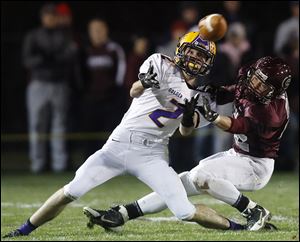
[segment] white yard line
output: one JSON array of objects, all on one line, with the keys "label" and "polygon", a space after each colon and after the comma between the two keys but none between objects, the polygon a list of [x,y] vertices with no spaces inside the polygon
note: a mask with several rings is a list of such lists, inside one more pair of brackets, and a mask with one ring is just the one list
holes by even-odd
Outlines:
[{"label": "white yard line", "polygon": [[[28,204],[24,203],[17,203],[5,202],[1,202],[1,208],[8,207],[25,208],[37,208],[41,207],[43,203],[32,203]],[[71,207],[84,207],[85,205],[78,202],[75,202],[69,205]]]},{"label": "white yard line", "polygon": [[[36,208],[40,207],[43,203],[24,203],[16,202],[18,203],[6,202],[1,202],[1,207],[8,207],[27,208]],[[201,199],[194,200],[192,201],[197,202],[209,205],[226,204],[223,202],[215,199],[209,198],[203,198]],[[78,202],[74,202],[69,205],[72,207],[82,207],[86,206],[86,204],[82,204]],[[100,201],[96,200],[94,200],[88,204],[93,205],[99,204]]]},{"label": "white yard line", "polygon": [[[23,203],[1,202],[1,208],[13,207],[18,208],[37,208],[41,207],[42,203],[29,203],[31,204]],[[173,216],[171,217],[141,217],[137,219],[147,221],[154,222],[160,222],[165,221],[176,222],[180,221],[180,220]],[[198,201],[204,204],[211,204],[209,205],[218,204],[223,204],[223,202],[214,199],[206,198],[205,199],[201,199]],[[286,221],[290,220],[291,221],[295,220],[294,218],[278,215],[273,215],[272,217],[272,221]],[[70,207],[82,207],[82,208],[87,205],[78,202],[74,202],[70,204]],[[10,213],[3,213],[1,214],[5,216],[9,214]],[[189,222],[183,222],[186,223],[191,223]]]},{"label": "white yard line", "polygon": [[[172,222],[176,222],[180,221],[178,218],[174,217],[141,217],[137,219],[141,220],[155,222],[160,222],[165,221]],[[273,216],[271,221],[285,221],[290,220],[290,221],[294,220],[294,218],[282,216],[280,215],[278,216]],[[186,223],[191,223],[189,222],[184,222]],[[185,221],[182,221],[183,222]]]}]

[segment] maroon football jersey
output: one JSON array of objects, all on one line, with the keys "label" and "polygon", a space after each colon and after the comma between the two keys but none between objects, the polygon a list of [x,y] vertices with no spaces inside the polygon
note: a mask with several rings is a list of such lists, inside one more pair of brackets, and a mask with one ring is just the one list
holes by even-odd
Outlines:
[{"label": "maroon football jersey", "polygon": [[286,92],[279,97],[273,100],[268,104],[262,104],[250,101],[251,100],[239,97],[238,89],[235,90],[234,112],[232,120],[232,125],[228,131],[234,134],[234,141],[233,148],[238,152],[257,157],[273,158],[277,157],[278,149],[279,151],[280,140],[288,123],[289,117],[289,106]]}]

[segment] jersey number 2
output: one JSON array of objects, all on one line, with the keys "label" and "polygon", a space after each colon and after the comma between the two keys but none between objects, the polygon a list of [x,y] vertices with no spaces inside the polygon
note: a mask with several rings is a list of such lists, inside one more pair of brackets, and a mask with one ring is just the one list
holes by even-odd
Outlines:
[{"label": "jersey number 2", "polygon": [[177,101],[174,99],[173,98],[170,102],[176,106],[177,106],[177,109],[174,111],[168,111],[161,109],[157,109],[150,114],[149,116],[156,125],[160,128],[164,127],[164,126],[158,119],[161,117],[169,118],[170,119],[176,119],[183,113],[183,109],[179,106]]}]

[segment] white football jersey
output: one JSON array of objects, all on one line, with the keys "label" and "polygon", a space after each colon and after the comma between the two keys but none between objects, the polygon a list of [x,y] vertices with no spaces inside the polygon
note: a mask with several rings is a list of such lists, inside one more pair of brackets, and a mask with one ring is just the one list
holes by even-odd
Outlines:
[{"label": "white football jersey", "polygon": [[[147,73],[151,61],[154,68],[154,73],[157,73],[156,79],[159,81],[160,89],[152,88],[145,89],[144,93],[139,98],[134,98],[129,109],[125,114],[119,126],[119,128],[123,127],[129,130],[138,131],[157,136],[161,139],[166,139],[173,135],[173,134],[179,126],[183,115],[183,109],[178,106],[178,102],[184,104],[186,99],[190,100],[198,91],[189,88],[183,78],[179,68],[175,66],[169,57],[168,57],[158,53],[152,55],[144,62],[140,68],[140,73]],[[198,105],[202,104],[202,97],[204,94],[211,104],[211,108],[215,110],[216,106],[215,102],[212,101],[209,93],[200,92],[200,96],[198,100]],[[200,124],[197,128],[205,126],[210,123],[201,116],[200,120]]]}]

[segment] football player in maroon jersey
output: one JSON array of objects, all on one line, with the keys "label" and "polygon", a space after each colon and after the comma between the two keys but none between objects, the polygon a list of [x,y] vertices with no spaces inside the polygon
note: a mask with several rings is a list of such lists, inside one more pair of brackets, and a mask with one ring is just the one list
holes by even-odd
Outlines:
[{"label": "football player in maroon jersey", "polygon": [[189,172],[195,187],[208,186],[208,193],[221,200],[228,203],[239,210],[247,219],[247,226],[249,230],[256,230],[262,228],[271,215],[269,211],[243,195],[240,191],[251,191],[261,189],[267,184],[270,179],[274,169],[274,160],[277,156],[279,150],[280,140],[287,126],[289,119],[289,105],[286,90],[291,82],[291,71],[289,66],[281,58],[268,56],[259,59],[253,64],[240,68],[238,76],[238,83],[234,86],[218,90],[217,95],[217,104],[223,104],[234,101],[234,110],[233,117],[223,116],[210,109],[210,106],[205,99],[204,104],[199,110],[205,118],[221,129],[234,134],[234,139],[233,148],[227,151],[219,153],[202,160],[198,166]]}]

